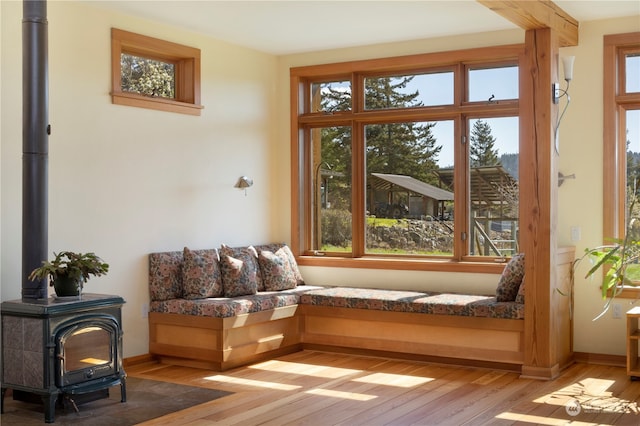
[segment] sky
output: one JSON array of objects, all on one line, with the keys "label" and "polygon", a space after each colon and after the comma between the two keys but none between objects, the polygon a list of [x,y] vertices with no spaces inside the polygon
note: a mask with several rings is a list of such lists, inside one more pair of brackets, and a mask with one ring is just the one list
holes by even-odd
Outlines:
[{"label": "sky", "polygon": [[[470,69],[469,74],[469,102],[498,102],[502,100],[518,98],[518,66],[507,67],[487,69]],[[433,73],[416,75],[403,91],[405,93],[419,92],[417,100],[426,106],[448,105],[453,103],[454,80],[453,72],[446,71]],[[518,152],[519,131],[518,126],[518,117],[503,117],[501,118],[481,118],[491,126],[491,132],[495,139],[495,147],[499,155]],[[449,167],[453,165],[453,120],[437,121],[432,130],[438,145],[443,145],[438,160],[438,167]],[[635,152],[640,152],[640,110],[627,111],[627,128],[628,138],[631,142],[630,149]],[[627,92],[640,92],[640,56],[627,56],[627,79],[626,84]],[[342,82],[342,84],[331,84],[333,89],[341,88],[348,91],[349,82]],[[567,96],[561,96],[559,106],[561,115],[567,101]],[[475,118],[470,120],[469,129],[473,129]],[[567,86],[562,77],[561,88],[566,90]],[[567,115],[571,112],[571,105],[568,106]],[[561,126],[557,137],[561,138]]]},{"label": "sky", "polygon": [[[470,77],[470,86],[469,101],[481,101],[494,95],[496,100],[518,98],[518,85],[517,68],[510,69],[498,70],[494,69],[489,71],[484,70],[472,71]],[[516,153],[518,149],[518,120],[516,116],[506,118],[491,118],[485,119],[489,124],[496,140],[495,146],[498,150],[499,155],[506,153]],[[451,122],[439,122],[433,129],[434,136],[444,145],[439,160],[439,167],[447,167],[453,165],[453,127]],[[627,137],[630,142],[630,151],[640,152],[640,110],[629,110],[627,114]],[[629,56],[626,63],[627,73],[626,92],[640,92],[640,56]],[[452,102],[444,92],[443,88],[446,84],[446,80],[440,80],[436,88],[426,87],[441,104]],[[566,97],[561,97],[559,115],[566,104]],[[564,79],[561,84],[562,89],[567,88]],[[432,105],[438,105],[437,101],[430,100]],[[571,106],[570,104],[566,114],[570,114]],[[557,137],[561,138],[561,126]],[[469,125],[470,130],[473,126],[473,120]],[[572,101],[576,101],[575,96]],[[569,95],[571,91],[569,87]]]},{"label": "sky", "polygon": [[[626,92],[640,92],[640,55],[626,57],[626,75],[627,79],[626,84]],[[627,111],[627,122],[628,138],[631,142],[630,149],[635,152],[640,152],[640,110],[634,110],[632,111]]]},{"label": "sky", "polygon": [[[469,70],[469,100],[473,102],[484,101],[498,102],[501,100],[518,98],[518,67],[513,67]],[[416,77],[407,88],[407,90],[417,90],[420,94],[419,99],[426,105],[444,105],[453,103],[453,73],[431,74],[427,78]],[[517,117],[505,117],[503,118],[489,118],[483,119],[490,125],[492,134],[496,139],[494,147],[498,150],[498,155],[518,152],[518,141],[519,137]],[[438,160],[439,167],[449,167],[453,165],[453,122],[449,121],[437,122],[432,131],[437,140],[443,147]],[[469,122],[469,129],[473,129],[474,119]]]}]

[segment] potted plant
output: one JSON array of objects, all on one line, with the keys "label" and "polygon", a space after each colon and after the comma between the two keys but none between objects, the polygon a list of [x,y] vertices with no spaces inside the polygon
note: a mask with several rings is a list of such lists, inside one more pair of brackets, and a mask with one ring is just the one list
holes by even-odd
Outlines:
[{"label": "potted plant", "polygon": [[591,277],[602,268],[604,272],[601,290],[602,298],[606,301],[602,311],[594,320],[600,318],[607,312],[615,298],[627,287],[637,287],[640,283],[640,219],[636,211],[637,197],[633,196],[629,199],[628,206],[626,231],[623,239],[611,239],[611,244],[604,245],[593,248],[587,248],[582,256],[574,261],[574,270],[581,261],[587,258],[592,262],[592,266],[584,277]]},{"label": "potted plant", "polygon": [[77,253],[69,251],[63,251],[57,254],[54,252],[54,259],[50,261],[43,261],[42,266],[35,269],[30,273],[29,278],[32,281],[49,278],[49,284],[54,287],[57,296],[62,297],[75,296],[79,296],[83,288],[83,284],[86,283],[91,275],[99,276],[104,275],[108,272],[109,265],[94,253]]}]

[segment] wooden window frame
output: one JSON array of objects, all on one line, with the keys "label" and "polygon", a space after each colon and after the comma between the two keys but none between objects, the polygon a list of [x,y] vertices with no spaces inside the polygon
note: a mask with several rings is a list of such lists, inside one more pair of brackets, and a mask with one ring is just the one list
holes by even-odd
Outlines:
[{"label": "wooden window frame", "polygon": [[[524,45],[503,46],[339,63],[297,67],[290,70],[291,135],[292,229],[292,247],[300,265],[380,269],[446,271],[456,272],[501,273],[504,268],[504,259],[485,256],[469,256],[464,246],[468,244],[460,235],[467,228],[468,214],[455,214],[454,256],[445,258],[421,256],[391,256],[364,254],[364,219],[353,215],[353,254],[346,256],[337,253],[321,256],[315,255],[310,249],[310,236],[313,231],[309,212],[310,191],[304,178],[308,173],[309,153],[304,149],[310,126],[344,124],[352,126],[354,138],[362,131],[362,123],[379,118],[383,120],[413,120],[419,115],[414,108],[394,110],[365,110],[361,96],[363,78],[371,74],[429,72],[433,70],[454,69],[454,104],[428,108],[439,111],[428,118],[465,121],[454,126],[454,140],[461,140],[463,130],[466,126],[466,118],[475,117],[520,116],[519,100],[503,100],[495,102],[466,102],[463,72],[471,65],[485,65],[489,68],[497,65],[518,64],[522,80],[522,60],[524,53]],[[352,80],[352,110],[333,114],[315,113],[310,112],[308,86],[315,82],[345,79]],[[354,174],[352,201],[355,211],[364,211],[363,178]],[[461,188],[455,195],[456,206],[468,207],[461,192],[468,192],[465,175],[457,172],[455,188]],[[466,164],[463,150],[457,149],[455,167],[464,168]],[[364,170],[363,159],[355,156],[353,170]],[[363,147],[353,147],[354,152]]]},{"label": "wooden window frame", "polygon": [[[200,49],[195,48],[114,28],[111,30],[112,64],[112,103],[117,104],[199,116],[203,107],[200,103]],[[121,84],[121,53],[138,56],[175,64],[175,99],[148,96],[122,91]]]},{"label": "wooden window frame", "polygon": [[[640,109],[640,93],[625,93],[625,54],[631,51],[640,51],[640,32],[624,34],[605,35],[603,53],[603,205],[603,241],[608,241],[612,238],[624,238],[626,224],[626,190],[627,182],[626,159],[626,111],[630,109]],[[625,289],[618,297],[637,298],[639,293],[640,289]]]}]

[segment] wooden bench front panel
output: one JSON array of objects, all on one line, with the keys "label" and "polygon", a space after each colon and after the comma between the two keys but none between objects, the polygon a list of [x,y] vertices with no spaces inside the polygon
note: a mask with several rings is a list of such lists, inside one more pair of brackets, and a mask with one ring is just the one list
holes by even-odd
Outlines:
[{"label": "wooden bench front panel", "polygon": [[300,342],[300,321],[296,313],[297,306],[290,306],[267,311],[245,314],[229,318],[213,318],[163,313],[149,313],[149,342],[150,353],[158,357],[161,361],[173,364],[222,370],[301,349]]},{"label": "wooden bench front panel", "polygon": [[479,360],[500,363],[523,364],[523,335],[524,325],[522,320],[516,320],[409,313],[302,305],[303,320],[302,341],[304,345],[318,345],[329,347],[355,348],[448,358]]}]

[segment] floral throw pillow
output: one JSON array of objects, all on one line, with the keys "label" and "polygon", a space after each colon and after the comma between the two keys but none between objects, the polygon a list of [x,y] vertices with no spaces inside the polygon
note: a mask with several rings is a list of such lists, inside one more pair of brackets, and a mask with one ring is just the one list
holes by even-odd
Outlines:
[{"label": "floral throw pillow", "polygon": [[167,252],[151,253],[149,256],[149,288],[151,301],[161,301],[180,298],[183,292],[182,279],[182,273],[183,253],[179,251]]},{"label": "floral throw pillow", "polygon": [[297,286],[297,280],[286,255],[283,251],[274,252],[262,250],[258,255],[258,259],[263,282],[265,287],[265,291],[278,291],[292,289]]},{"label": "floral throw pillow", "polygon": [[[220,259],[224,256],[229,256],[235,258],[243,257],[247,264],[247,268],[254,269],[257,271],[257,275],[256,279],[257,285],[257,291],[264,291],[264,287],[259,269],[258,258],[258,253],[253,246],[237,247],[230,247],[223,244],[220,249]],[[223,278],[223,285],[227,285],[225,284]]]},{"label": "floral throw pillow", "polygon": [[304,285],[304,280],[299,270],[295,257],[292,252],[290,248],[284,243],[274,243],[270,244],[260,245],[255,247],[258,253],[262,251],[268,251],[272,252],[277,255],[281,258],[286,260],[294,275],[295,276],[297,285]]},{"label": "floral throw pillow", "polygon": [[227,255],[221,255],[220,262],[224,293],[224,297],[232,297],[256,294],[258,287],[258,277],[260,274],[255,256],[247,251],[239,253],[234,257]]},{"label": "floral throw pillow", "polygon": [[522,281],[519,287],[515,300],[516,303],[524,304],[525,298],[525,278],[523,275]]},{"label": "floral throw pillow", "polygon": [[212,297],[221,297],[223,293],[222,278],[218,258],[218,254],[216,249],[202,250],[191,250],[185,246],[183,254],[184,260],[182,271],[183,285],[183,299],[200,299]]},{"label": "floral throw pillow", "polygon": [[506,266],[502,274],[496,290],[496,298],[498,302],[507,302],[514,301],[517,295],[519,288],[524,276],[524,253],[520,253],[513,256]]}]

